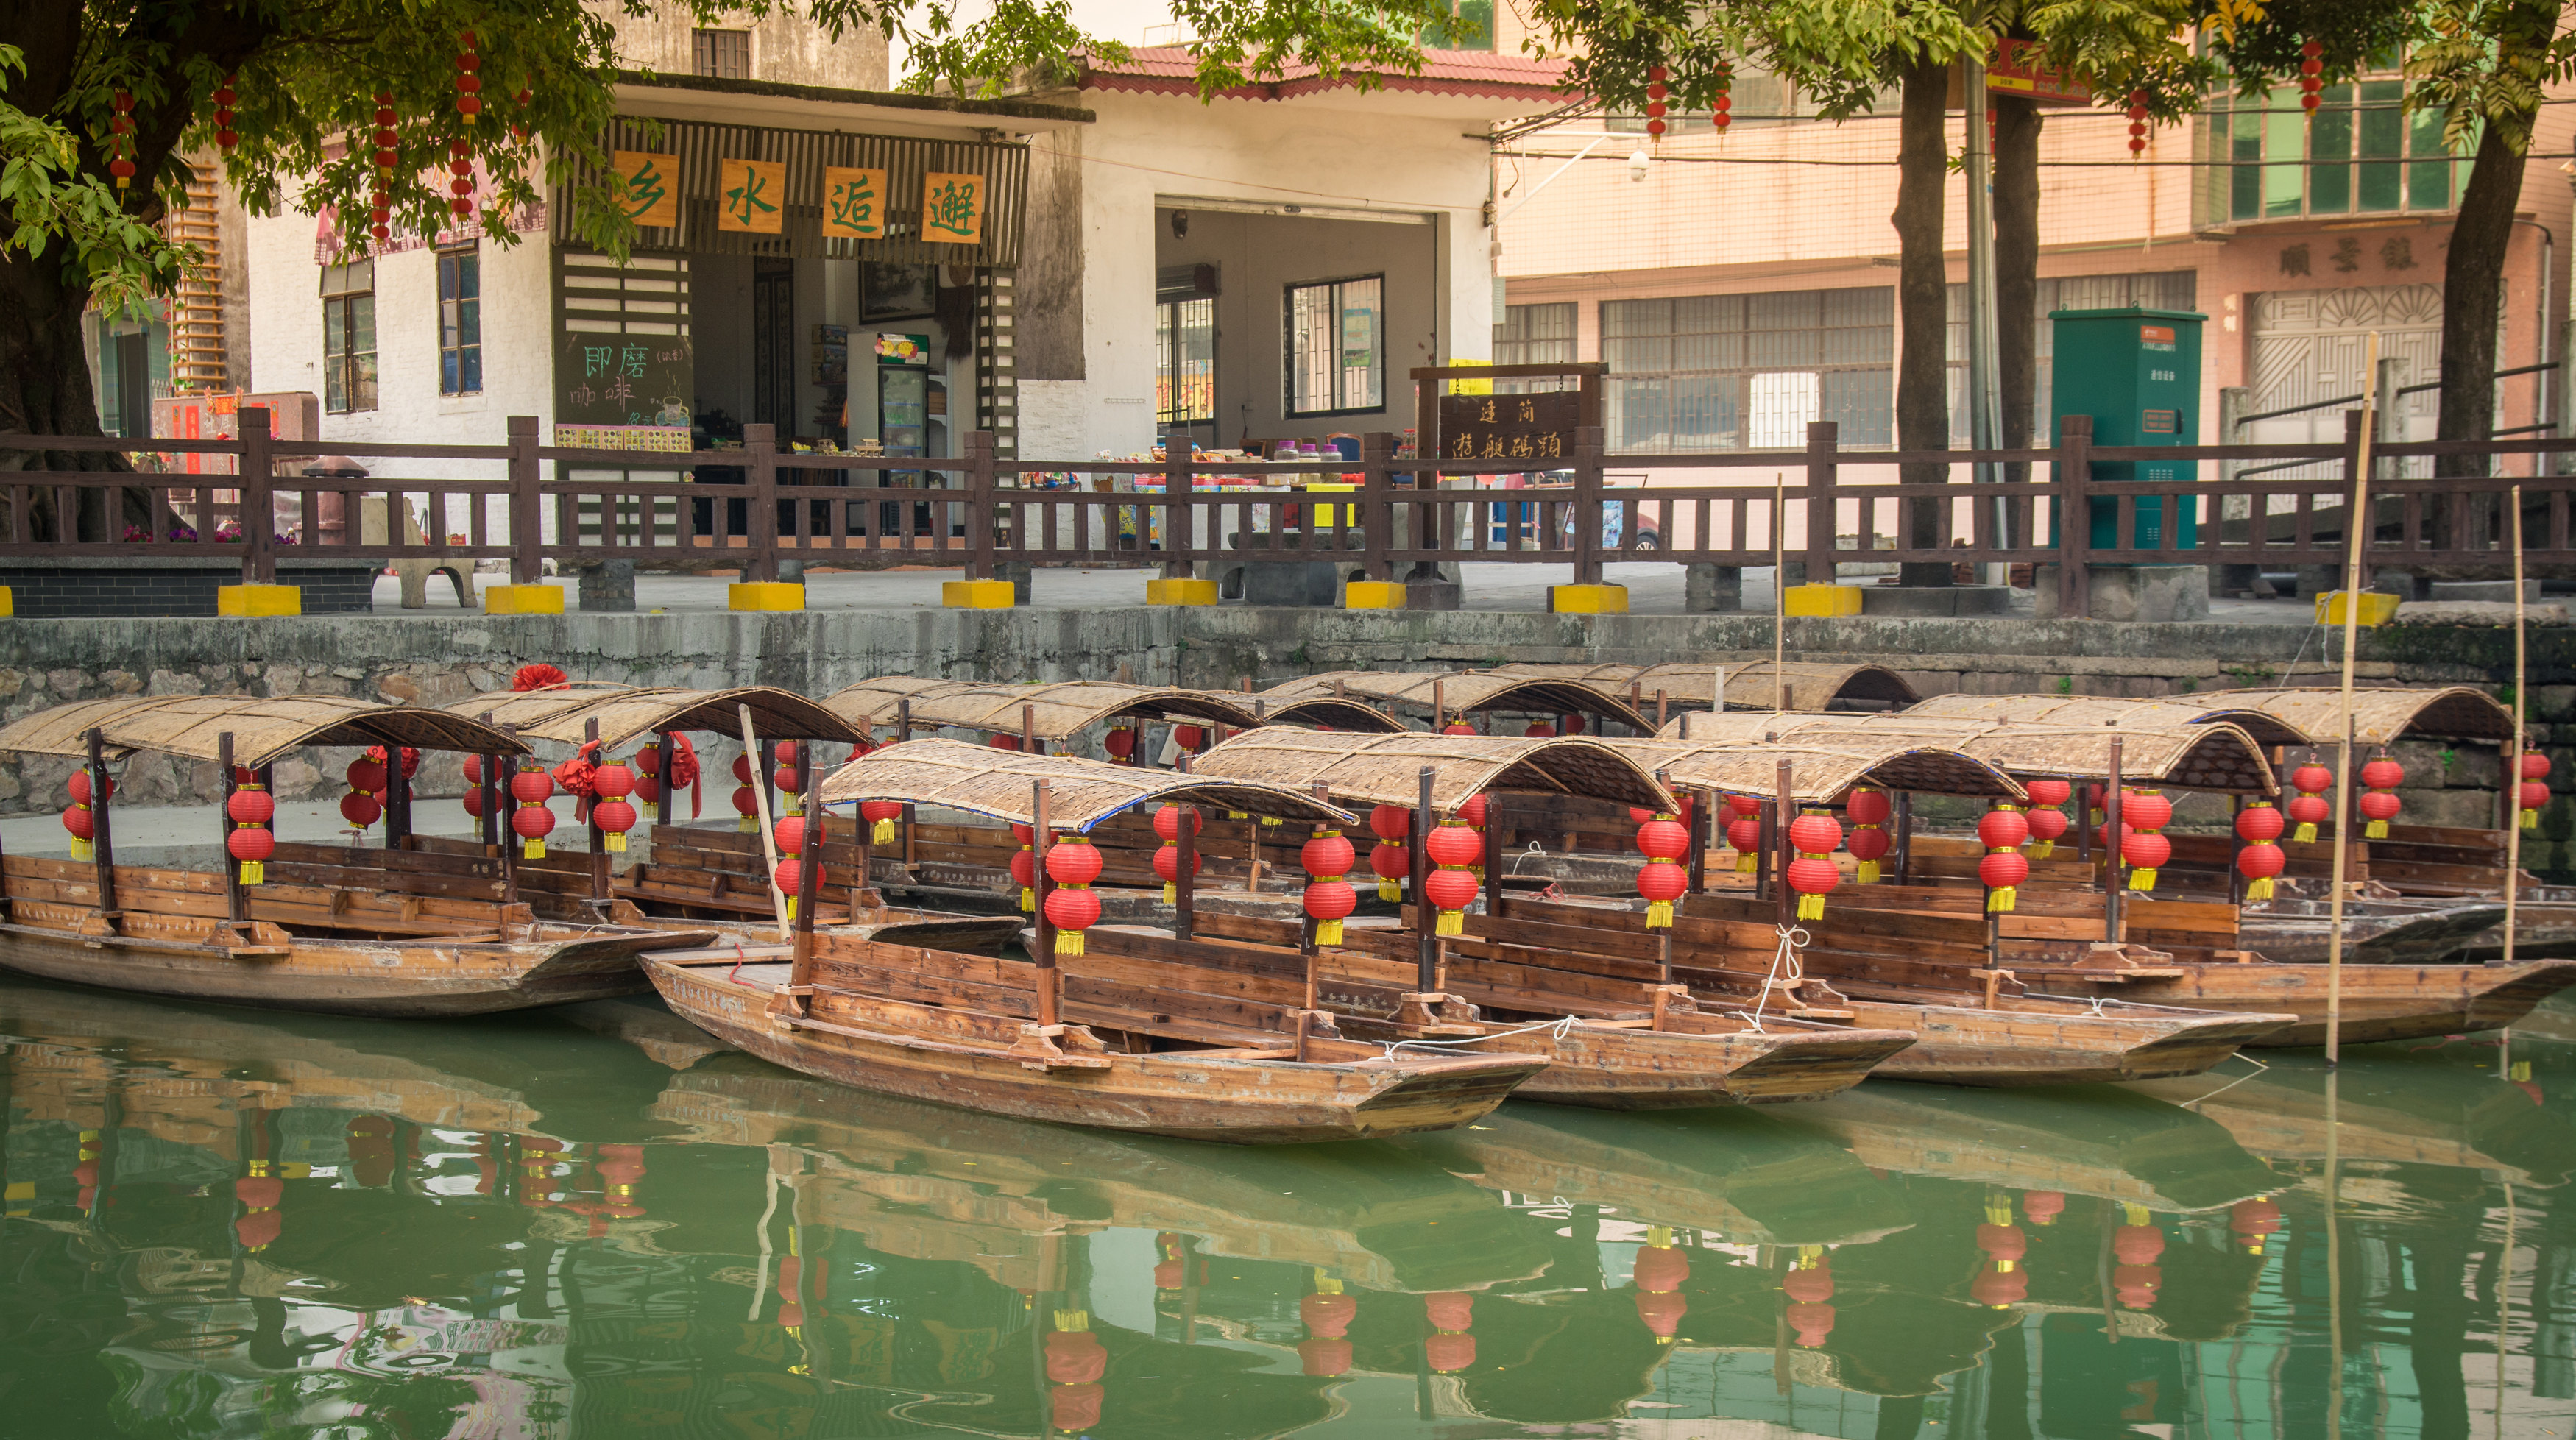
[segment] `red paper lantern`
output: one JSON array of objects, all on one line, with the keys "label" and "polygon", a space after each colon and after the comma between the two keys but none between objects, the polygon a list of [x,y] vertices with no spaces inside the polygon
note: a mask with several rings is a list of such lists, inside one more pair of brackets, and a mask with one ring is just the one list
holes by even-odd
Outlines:
[{"label": "red paper lantern", "polygon": [[2030,869],[2028,860],[2017,851],[2008,849],[1992,850],[1979,861],[1978,870],[1979,878],[1989,891],[1986,909],[1994,913],[2009,912],[2016,908],[2018,887],[2027,881]]},{"label": "red paper lantern", "polygon": [[2386,838],[2388,832],[2388,822],[2396,818],[2401,809],[2400,798],[2392,792],[2404,782],[2405,772],[2399,763],[2383,755],[2364,763],[2358,775],[2367,790],[2355,803],[2367,823],[2364,833],[2366,839]]},{"label": "red paper lantern", "polygon": [[1020,888],[1020,909],[1024,912],[1035,913],[1035,859],[1033,846],[1025,845],[1012,855],[1008,866],[1010,877]]},{"label": "red paper lantern", "polygon": [[544,837],[552,831],[556,818],[550,808],[541,804],[523,806],[512,815],[512,828],[524,841],[523,858],[533,859],[542,858],[545,854]]},{"label": "red paper lantern", "polygon": [[871,825],[871,843],[881,845],[890,843],[896,838],[895,823],[902,816],[903,807],[900,802],[881,800],[862,801],[859,811],[861,818]]},{"label": "red paper lantern", "polygon": [[802,871],[801,858],[791,854],[780,859],[772,869],[772,881],[785,902],[785,914],[791,922],[795,917],[796,904],[801,889]]},{"label": "red paper lantern", "polygon": [[1479,830],[1485,827],[1488,810],[1488,800],[1484,794],[1479,793],[1471,796],[1458,807],[1456,813],[1458,819]]},{"label": "red paper lantern", "polygon": [[1104,749],[1115,761],[1126,762],[1133,756],[1136,748],[1136,734],[1132,728],[1121,726],[1110,730],[1104,738]]},{"label": "red paper lantern", "polygon": [[1047,850],[1044,869],[1057,888],[1050,891],[1044,905],[1045,918],[1056,928],[1056,954],[1085,954],[1083,932],[1099,919],[1102,905],[1097,894],[1087,887],[1101,874],[1103,859],[1096,848],[1080,836],[1060,836]]},{"label": "red paper lantern", "polygon": [[1681,860],[1687,856],[1690,842],[1689,832],[1676,817],[1669,815],[1656,815],[1640,826],[1636,838],[1639,852],[1653,860]]},{"label": "red paper lantern", "polygon": [[1410,836],[1412,812],[1404,807],[1379,804],[1370,813],[1370,829],[1379,838],[1370,856],[1372,872],[1379,878],[1378,894],[1381,900],[1391,903],[1401,900],[1400,881],[1410,874],[1410,857],[1404,843]]},{"label": "red paper lantern", "polygon": [[2537,828],[2540,813],[2550,803],[2551,793],[2549,786],[2543,780],[2526,780],[2517,785],[2517,806],[2520,812],[2520,827],[2525,828]]},{"label": "red paper lantern", "polygon": [[775,849],[782,854],[802,854],[807,836],[806,820],[801,816],[783,816],[775,822],[772,828],[772,838]]},{"label": "red paper lantern", "polygon": [[1426,876],[1423,887],[1425,896],[1438,912],[1435,933],[1446,937],[1463,934],[1463,912],[1474,901],[1480,888],[1474,876],[1462,867],[1444,866],[1433,870]]},{"label": "red paper lantern", "polygon": [[1803,855],[1790,862],[1786,869],[1786,878],[1792,889],[1799,893],[1798,919],[1820,919],[1824,910],[1824,896],[1830,893],[1839,882],[1839,872],[1831,861],[1815,855]]},{"label": "red paper lantern", "polygon": [[1747,817],[1759,817],[1763,803],[1760,798],[1748,795],[1729,795],[1723,798],[1726,808],[1737,815]]},{"label": "red paper lantern", "polygon": [[627,833],[633,829],[639,818],[637,808],[623,798],[599,801],[592,808],[592,821],[603,831],[605,850],[611,852],[627,851]]},{"label": "red paper lantern", "polygon": [[376,823],[382,814],[382,806],[367,792],[354,790],[341,797],[338,808],[342,817],[361,832]]},{"label": "red paper lantern", "polygon": [[1556,726],[1546,721],[1533,721],[1525,729],[1524,734],[1525,738],[1554,738],[1557,734]]},{"label": "red paper lantern", "polygon": [[2171,820],[2173,809],[2171,801],[2158,790],[2124,790],[2122,823],[2141,831],[2162,830]]},{"label": "red paper lantern", "polygon": [[2405,773],[2399,762],[2385,756],[2378,756],[2364,764],[2360,772],[2361,781],[2365,787],[2377,789],[2394,789],[2403,784]]},{"label": "red paper lantern", "polygon": [[2240,840],[2250,844],[2258,844],[2277,840],[2284,831],[2285,825],[2281,812],[2267,802],[2254,802],[2238,813],[2234,822],[2234,832]]},{"label": "red paper lantern", "polygon": [[738,831],[744,833],[756,832],[758,825],[757,815],[761,801],[752,785],[745,784],[737,787],[732,793],[731,802],[738,813]]},{"label": "red paper lantern", "polygon": [[1473,726],[1463,721],[1453,721],[1443,727],[1441,734],[1452,736],[1473,736],[1477,733]]},{"label": "red paper lantern", "polygon": [[513,798],[523,804],[541,804],[551,799],[556,789],[554,779],[542,768],[531,767],[514,772],[510,782],[510,790]]},{"label": "red paper lantern", "polygon": [[1688,890],[1688,873],[1685,867],[1669,860],[1657,859],[1641,867],[1638,873],[1637,884],[1640,895],[1648,901],[1647,928],[1668,928],[1673,924],[1674,905]]},{"label": "red paper lantern", "polygon": [[1300,862],[1310,878],[1303,897],[1304,912],[1316,922],[1315,941],[1320,946],[1339,945],[1344,940],[1344,920],[1356,909],[1356,894],[1345,878],[1356,858],[1353,846],[1336,830],[1319,828],[1300,850]]},{"label": "red paper lantern", "polygon": [[1856,884],[1876,884],[1881,876],[1881,862],[1892,848],[1892,842],[1884,830],[1876,825],[1855,826],[1846,843],[1846,849],[1856,860]]},{"label": "red paper lantern", "polygon": [[1988,810],[1981,818],[1976,829],[1980,843],[1990,849],[2017,850],[2028,841],[2030,833],[2028,821],[2021,812],[2007,805]]},{"label": "red paper lantern", "polygon": [[2551,773],[2552,763],[2547,754],[2527,750],[2520,757],[2518,764],[2518,776],[2522,781],[2544,780]]},{"label": "red paper lantern", "polygon": [[2030,781],[2025,785],[2025,789],[2032,801],[2038,805],[2051,807],[2062,806],[2072,797],[2073,791],[2071,784],[2063,779],[2043,778]]},{"label": "red paper lantern", "polygon": [[275,846],[274,834],[267,826],[273,821],[275,810],[273,796],[254,781],[244,784],[227,797],[226,814],[236,827],[226,835],[227,856],[239,863],[239,880],[244,886],[264,883],[264,864],[273,855]]},{"label": "red paper lantern", "polygon": [[1846,799],[1845,810],[1848,819],[1855,825],[1882,825],[1892,816],[1892,802],[1885,791],[1869,788],[1859,788],[1850,792]]},{"label": "red paper lantern", "polygon": [[[1153,872],[1165,882],[1163,895],[1165,904],[1177,904],[1177,880],[1179,872],[1177,845],[1167,844],[1157,850],[1152,861]],[[1203,869],[1203,856],[1194,850],[1191,858],[1190,873],[1195,878]]]},{"label": "red paper lantern", "polygon": [[2236,867],[2248,880],[2244,898],[2248,903],[2271,899],[2276,892],[2274,880],[2285,868],[2285,852],[2277,845],[2264,840],[2241,847],[2236,857]]},{"label": "red paper lantern", "polygon": [[[86,768],[73,770],[66,783],[69,795],[76,804],[87,805],[92,804],[92,788],[90,771]],[[106,777],[103,783],[104,794],[111,802],[119,787],[113,777]]]},{"label": "red paper lantern", "polygon": [[89,806],[76,804],[65,809],[60,819],[71,838],[69,853],[74,860],[94,859],[95,815]]},{"label": "red paper lantern", "polygon": [[1425,839],[1426,852],[1435,865],[1462,868],[1472,865],[1482,854],[1481,844],[1472,828],[1455,820],[1436,825]]},{"label": "red paper lantern", "polygon": [[1764,844],[1764,827],[1758,818],[1740,815],[1736,819],[1729,821],[1725,827],[1728,844],[1737,852],[1736,870],[1740,873],[1752,873],[1757,867],[1757,857]]},{"label": "red paper lantern", "polygon": [[2032,858],[2048,858],[2053,855],[2054,843],[2066,833],[2070,823],[2069,819],[2061,810],[2040,808],[2027,812],[2025,818],[2033,837],[2029,853]]},{"label": "red paper lantern", "polygon": [[2160,834],[2138,831],[2129,834],[2121,841],[2120,857],[2131,869],[2129,889],[2142,891],[2152,890],[2158,869],[2170,861],[2172,850],[2171,842]]},{"label": "red paper lantern", "polygon": [[2318,826],[2330,818],[2330,805],[2323,797],[2315,794],[2302,793],[2293,797],[2284,808],[2286,817],[2298,827],[2292,836],[2294,843],[2310,843],[2316,839]]},{"label": "red paper lantern", "polygon": [[1817,810],[1809,810],[1792,820],[1789,827],[1789,839],[1794,849],[1803,853],[1830,854],[1841,846],[1843,833],[1840,825],[1830,814]]},{"label": "red paper lantern", "polygon": [[[1152,819],[1152,827],[1155,834],[1168,843],[1176,840],[1179,832],[1180,818],[1184,807],[1176,804],[1167,804],[1159,808]],[[1203,832],[1205,818],[1193,808],[1189,811],[1191,835],[1195,836]]]},{"label": "red paper lantern", "polygon": [[735,757],[731,772],[739,784],[747,786],[755,783],[756,775],[752,758],[747,752]]},{"label": "red paper lantern", "polygon": [[1356,859],[1355,850],[1339,830],[1321,829],[1302,848],[1300,854],[1301,866],[1311,875],[1319,878],[1347,875]]},{"label": "red paper lantern", "polygon": [[1172,733],[1175,740],[1184,750],[1195,752],[1200,748],[1206,738],[1203,727],[1192,725],[1175,726]]}]

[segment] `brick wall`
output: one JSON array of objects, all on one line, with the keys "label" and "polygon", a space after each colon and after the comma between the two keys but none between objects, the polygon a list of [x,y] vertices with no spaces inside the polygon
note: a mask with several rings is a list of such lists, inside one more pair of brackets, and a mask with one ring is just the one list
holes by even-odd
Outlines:
[{"label": "brick wall", "polygon": [[[174,617],[216,616],[218,587],[240,581],[240,566],[229,563],[139,565],[121,561],[15,561],[0,562],[0,584],[12,589],[15,616],[22,619]],[[302,587],[303,614],[365,614],[371,609],[376,568],[364,562],[279,562],[279,583]]]}]

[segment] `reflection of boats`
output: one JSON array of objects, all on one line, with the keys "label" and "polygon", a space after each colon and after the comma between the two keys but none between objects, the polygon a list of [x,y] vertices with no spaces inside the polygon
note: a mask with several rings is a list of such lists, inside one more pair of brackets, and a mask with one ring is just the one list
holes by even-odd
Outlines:
[{"label": "reflection of boats", "polygon": [[893,1253],[963,1259],[1015,1289],[1037,1289],[1043,1240],[1119,1226],[1193,1236],[1201,1253],[1282,1262],[1324,1270],[1373,1290],[1474,1290],[1538,1274],[1546,1258],[1487,1193],[1395,1148],[1379,1145],[1242,1148],[1059,1128],[852,1090],[742,1061],[721,1061],[675,1076],[651,1113],[699,1144],[795,1148],[808,1156],[803,1217],[865,1234],[873,1247]]},{"label": "reflection of boats", "polygon": [[2269,1169],[2234,1143],[2223,1126],[2172,1104],[2114,1087],[2073,1087],[2049,1091],[1988,1092],[1871,1085],[1798,1113],[1794,1123],[1817,1125],[1841,1141],[1868,1167],[2004,1187],[2081,1194],[2166,1212],[2210,1209],[2261,1193],[2276,1183]]},{"label": "reflection of boats", "polygon": [[1733,1243],[1806,1245],[1864,1243],[1906,1228],[1905,1202],[1836,1143],[1808,1128],[1756,1111],[1606,1115],[1542,1106],[1512,1105],[1465,1130],[1407,1141],[1406,1146],[1490,1188],[1579,1205],[1596,1205],[1641,1223],[1694,1229]]},{"label": "reflection of boats", "polygon": [[[2576,1173],[2576,1130],[2520,1085],[2502,1081],[2489,1069],[2468,1069],[2455,1057],[2375,1051],[2344,1056],[2337,1075],[2336,1127],[2341,1160],[2349,1165],[2445,1167],[2473,1171],[2516,1185],[2557,1186]],[[2263,1072],[2230,1084],[2209,1079],[2142,1083],[2128,1088],[2187,1107],[2224,1126],[2243,1148],[2269,1161],[2321,1166],[2327,1152],[2326,1067],[2313,1056],[2274,1057]]]}]

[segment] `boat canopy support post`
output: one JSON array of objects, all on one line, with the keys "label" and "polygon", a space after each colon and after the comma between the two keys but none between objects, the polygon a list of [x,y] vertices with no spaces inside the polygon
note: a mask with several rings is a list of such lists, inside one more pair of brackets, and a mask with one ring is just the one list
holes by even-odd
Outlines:
[{"label": "boat canopy support post", "polygon": [[217,737],[218,758],[223,784],[224,803],[219,809],[219,832],[223,852],[219,860],[225,879],[228,923],[239,925],[246,920],[246,896],[240,880],[241,862],[232,858],[229,845],[230,835],[237,827],[230,815],[229,799],[234,789],[235,752],[233,732],[223,731]]},{"label": "boat canopy support post", "polygon": [[102,731],[94,726],[86,732],[86,767],[88,772],[93,814],[93,861],[99,908],[103,914],[114,914],[118,908],[115,886],[111,818],[111,798],[108,792],[108,777],[103,754],[104,746]]},{"label": "boat canopy support post", "polygon": [[1042,1027],[1060,1024],[1058,1016],[1060,975],[1055,960],[1055,928],[1048,918],[1048,903],[1056,887],[1047,869],[1047,858],[1053,846],[1049,825],[1049,781],[1034,780],[1032,807],[1035,878],[1037,882],[1037,926],[1035,951],[1037,1020]]}]

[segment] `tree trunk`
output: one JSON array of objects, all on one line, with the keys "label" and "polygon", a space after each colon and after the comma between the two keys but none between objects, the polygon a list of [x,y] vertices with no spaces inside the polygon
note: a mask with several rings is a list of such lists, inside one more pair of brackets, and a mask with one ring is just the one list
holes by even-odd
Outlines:
[{"label": "tree trunk", "polygon": [[[1902,81],[1898,197],[1892,220],[1900,239],[1898,300],[1901,337],[1895,400],[1898,447],[1905,450],[1941,450],[1949,447],[1946,347],[1948,282],[1944,249],[1944,194],[1947,182],[1946,105],[1950,66],[1925,59],[1907,71]],[[1936,503],[1900,502],[1906,517],[1904,545],[1928,550],[1940,544],[1940,513]],[[1945,586],[1953,582],[1950,562],[1902,562],[1900,585]],[[1938,484],[1948,480],[1948,465],[1935,462],[1900,466],[1901,483]]]},{"label": "tree trunk", "polygon": [[[2489,124],[2483,133],[2450,238],[2445,266],[2438,430],[2440,440],[2485,440],[2492,434],[2502,280],[2526,159]],[[2435,473],[2448,476],[2486,475],[2493,469],[2485,456],[2444,456],[2437,459]]]},{"label": "tree trunk", "polygon": [[[2006,449],[2030,446],[2036,420],[2036,305],[2040,199],[2038,155],[2043,119],[2039,105],[2025,98],[1990,94],[1988,102],[1995,114],[1993,211],[1998,333],[1997,359],[2001,410],[2000,442]],[[2029,479],[2029,465],[2016,462],[2005,467],[2004,479],[2017,482]]]},{"label": "tree trunk", "polygon": [[[82,337],[82,323],[89,292],[66,276],[59,248],[34,258],[17,251],[0,252],[0,432],[94,437],[103,434]],[[22,520],[0,504],[0,540],[56,542],[108,540],[107,502],[114,491],[71,492],[39,489],[30,496],[29,515]],[[35,452],[0,448],[0,472],[27,470],[131,470],[127,456],[113,452]],[[78,493],[78,521],[67,529],[57,522],[55,496]]]}]

